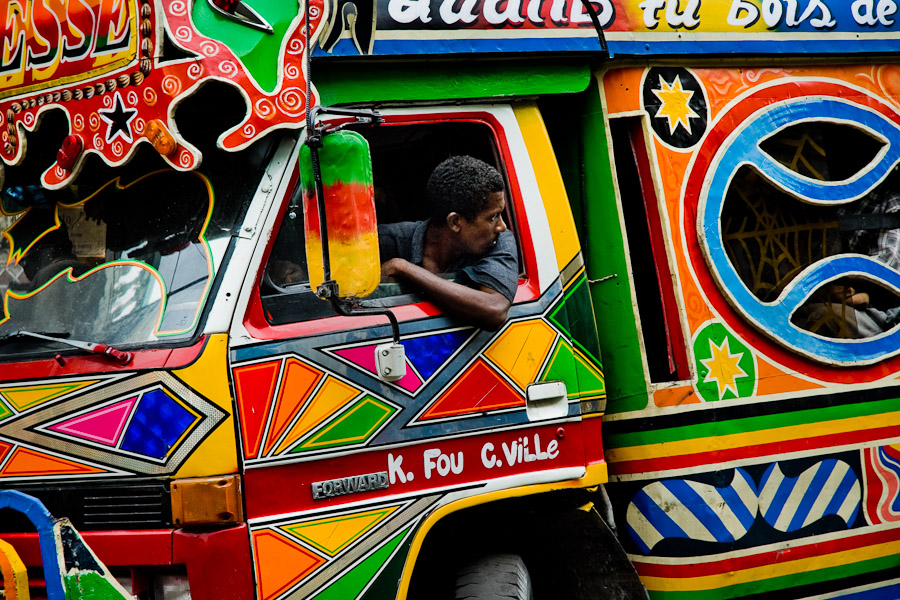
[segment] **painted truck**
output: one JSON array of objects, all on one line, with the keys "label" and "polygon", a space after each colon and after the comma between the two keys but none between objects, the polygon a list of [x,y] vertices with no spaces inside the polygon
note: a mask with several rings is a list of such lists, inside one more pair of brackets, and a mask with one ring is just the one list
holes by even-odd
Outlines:
[{"label": "painted truck", "polygon": [[[894,218],[900,106],[896,4],[891,0],[634,0],[312,2],[88,2],[7,4],[0,84],[4,301],[0,335],[0,557],[6,597],[342,599],[488,597],[499,571],[513,571],[520,597],[587,598],[683,597],[892,598],[900,597],[900,426],[897,399],[899,275],[886,249],[900,222]],[[518,239],[520,279],[507,322],[496,331],[483,331],[450,317],[412,290],[380,281],[366,298],[327,302],[316,295],[324,275],[320,238],[351,246],[350,278],[373,259],[370,227],[344,231],[331,212],[382,223],[423,218],[422,191],[431,167],[453,154],[470,154],[495,165],[506,181],[507,221]],[[309,136],[327,141],[345,133],[367,142],[372,179],[324,155],[320,191],[301,162]],[[375,213],[324,200],[337,182],[370,187]],[[400,338],[404,376],[385,377],[375,352]]]}]

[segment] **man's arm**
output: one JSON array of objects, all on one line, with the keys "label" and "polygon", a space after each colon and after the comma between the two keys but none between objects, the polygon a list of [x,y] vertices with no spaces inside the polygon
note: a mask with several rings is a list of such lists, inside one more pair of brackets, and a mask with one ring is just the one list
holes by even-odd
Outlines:
[{"label": "man's arm", "polygon": [[503,294],[483,285],[476,289],[445,279],[421,267],[399,258],[394,258],[382,264],[382,276],[395,277],[418,287],[432,300],[448,312],[469,322],[483,329],[492,331],[497,329],[505,322],[510,305],[509,301]]}]

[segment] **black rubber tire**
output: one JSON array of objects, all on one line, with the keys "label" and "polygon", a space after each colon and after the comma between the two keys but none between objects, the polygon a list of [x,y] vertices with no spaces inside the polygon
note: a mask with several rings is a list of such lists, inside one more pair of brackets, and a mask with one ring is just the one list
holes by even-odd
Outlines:
[{"label": "black rubber tire", "polygon": [[456,579],[454,600],[533,600],[533,591],[527,567],[521,557],[515,554],[495,554],[483,557],[465,566],[458,571]]}]

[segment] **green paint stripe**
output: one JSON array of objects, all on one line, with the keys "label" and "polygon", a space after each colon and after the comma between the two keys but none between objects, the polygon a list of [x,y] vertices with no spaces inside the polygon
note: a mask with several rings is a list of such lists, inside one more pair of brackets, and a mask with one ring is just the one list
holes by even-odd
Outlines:
[{"label": "green paint stripe", "polygon": [[897,412],[898,402],[896,398],[878,401],[829,407],[822,407],[773,415],[755,416],[724,421],[714,421],[681,427],[649,431],[613,434],[604,433],[609,446],[618,448],[650,444],[703,438],[775,429],[792,426]]},{"label": "green paint stripe", "polygon": [[312,437],[292,451],[292,453],[321,448],[342,446],[364,442],[372,436],[381,424],[389,418],[397,410],[392,407],[376,400],[370,396],[366,396]]},{"label": "green paint stripe", "polygon": [[898,568],[900,564],[900,556],[886,556],[880,558],[822,569],[797,573],[709,590],[670,591],[650,591],[651,600],[727,600],[755,594],[775,592],[795,587],[839,580],[863,574]]}]

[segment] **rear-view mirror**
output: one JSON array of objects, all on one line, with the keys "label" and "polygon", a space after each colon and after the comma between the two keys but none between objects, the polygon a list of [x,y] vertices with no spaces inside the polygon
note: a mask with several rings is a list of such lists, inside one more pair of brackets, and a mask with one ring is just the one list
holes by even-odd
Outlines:
[{"label": "rear-view mirror", "polygon": [[316,291],[327,277],[323,260],[322,245],[323,236],[328,240],[330,279],[336,282],[338,296],[344,298],[368,296],[380,282],[380,264],[374,196],[371,155],[368,143],[362,135],[352,131],[342,130],[322,136],[318,154],[318,160],[326,218],[325,227],[321,227],[319,204],[317,200],[311,147],[303,145],[299,157],[303,190],[303,207],[305,219],[306,248],[311,287]]}]

